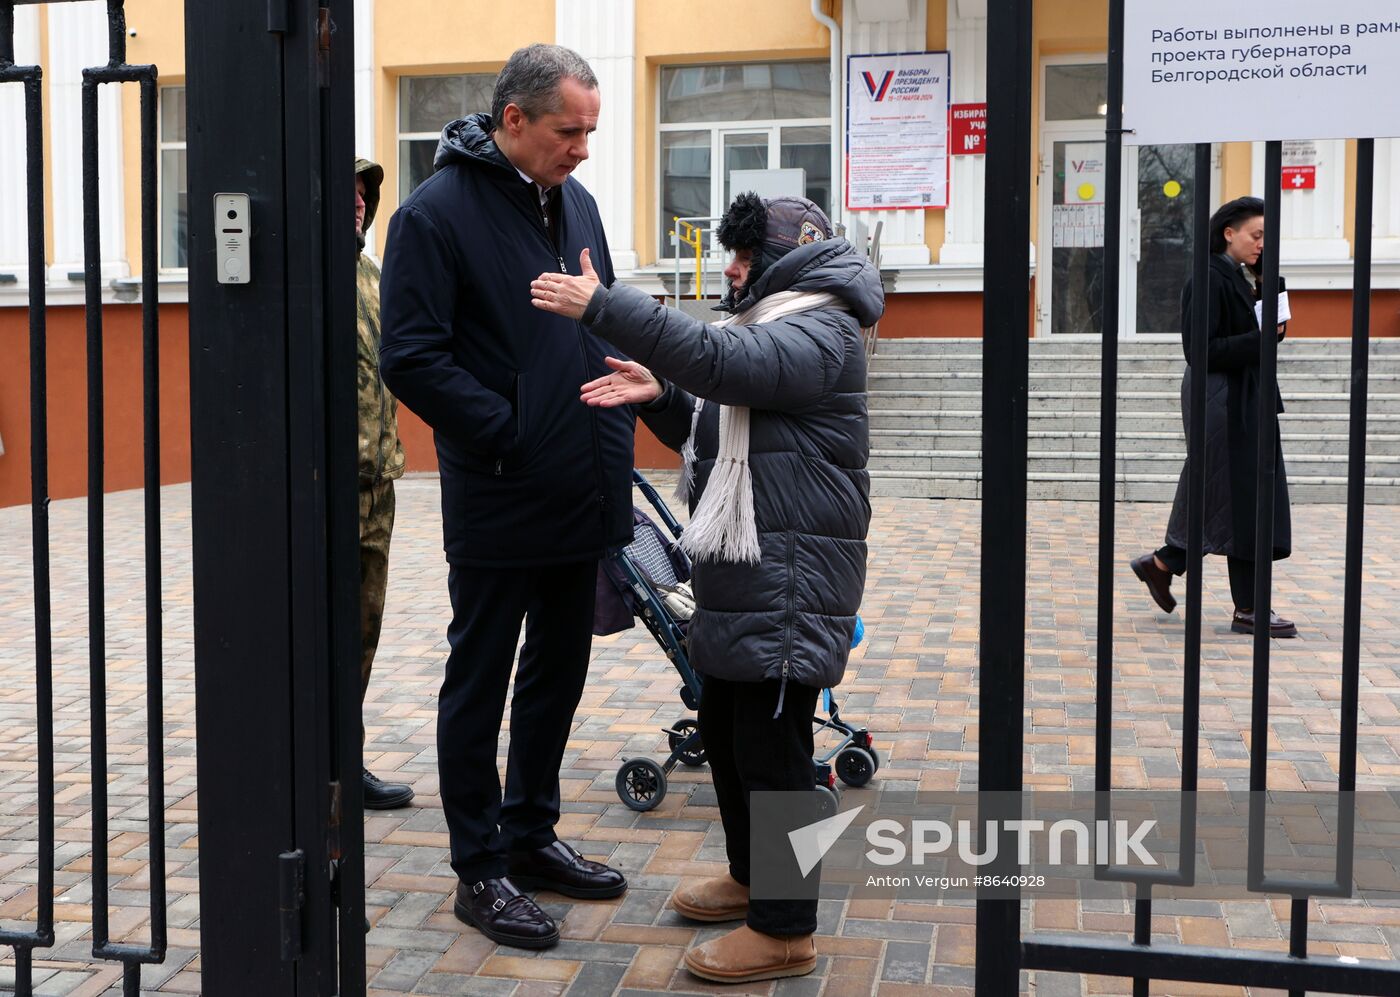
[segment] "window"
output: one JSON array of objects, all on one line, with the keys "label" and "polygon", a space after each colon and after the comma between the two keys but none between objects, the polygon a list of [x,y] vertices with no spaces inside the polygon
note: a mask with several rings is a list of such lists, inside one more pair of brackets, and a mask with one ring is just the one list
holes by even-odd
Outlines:
[{"label": "window", "polygon": [[159,99],[160,109],[160,162],[159,169],[160,199],[160,267],[164,270],[186,269],[188,265],[188,205],[186,131],[186,92],[183,86],[160,87]]},{"label": "window", "polygon": [[1105,117],[1107,112],[1107,66],[1103,63],[1071,64],[1047,65],[1045,73],[1044,115],[1046,121],[1090,120]]},{"label": "window", "polygon": [[400,80],[399,131],[399,199],[403,200],[433,172],[433,160],[443,127],[448,123],[468,114],[489,112],[495,80],[495,74],[472,74],[468,75],[405,77]]},{"label": "window", "polygon": [[805,196],[829,211],[832,199],[831,179],[830,74],[827,62],[796,62],[667,67],[661,71],[660,131],[661,256],[674,255],[670,234],[675,217],[719,217],[737,192],[731,189],[730,173],[737,169],[802,168],[805,172]]}]

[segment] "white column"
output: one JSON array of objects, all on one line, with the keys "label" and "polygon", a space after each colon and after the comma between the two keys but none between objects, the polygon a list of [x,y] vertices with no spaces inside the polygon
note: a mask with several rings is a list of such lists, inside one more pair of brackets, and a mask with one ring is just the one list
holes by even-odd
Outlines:
[{"label": "white column", "polygon": [[1378,139],[1375,143],[1375,175],[1373,237],[1373,258],[1377,260],[1400,260],[1400,139]]},{"label": "white column", "polygon": [[574,49],[588,60],[598,79],[601,107],[598,128],[590,142],[590,158],[578,168],[574,176],[595,196],[602,217],[615,271],[622,273],[637,269],[638,257],[634,244],[634,209],[638,194],[634,180],[635,120],[635,0],[556,0],[556,43]]},{"label": "white column", "polygon": [[[0,86],[0,135],[5,137],[0,144],[0,274],[14,275],[21,285],[28,285],[28,247],[26,165],[26,127],[23,84],[8,83]],[[38,13],[36,7],[26,5],[15,8],[15,56],[17,65],[34,65],[40,63]]]},{"label": "white column", "polygon": [[[355,115],[355,155],[378,162],[378,156],[374,141],[375,136],[374,41],[374,0],[354,0],[354,83]],[[368,253],[375,253],[378,225],[373,223],[365,234]]]},{"label": "white column", "polygon": [[[1285,262],[1344,260],[1350,259],[1350,246],[1344,235],[1346,169],[1345,144],[1343,140],[1316,141],[1317,165],[1316,189],[1310,190],[1287,190],[1282,193],[1280,224],[1281,228],[1280,259]],[[1265,197],[1265,145],[1254,142],[1252,160],[1252,184],[1256,196]]]},{"label": "white column", "polygon": [[[846,56],[855,55],[915,51],[923,51],[926,47],[927,0],[913,0],[908,5],[908,16],[901,20],[863,21],[859,19],[858,4],[843,3],[843,26],[842,79],[834,82],[846,94]],[[925,213],[923,209],[858,212],[863,223],[871,233],[878,222],[884,221],[881,243],[882,266],[928,265],[931,253],[924,241]],[[844,135],[833,135],[834,140],[844,143]]]},{"label": "white column", "polygon": [[[83,69],[106,65],[109,60],[106,4],[98,0],[47,5],[49,53],[45,73],[49,81],[53,220],[51,283],[68,282],[69,274],[83,271],[83,223],[87,207],[82,202],[82,137],[81,94]],[[99,215],[102,280],[130,275],[125,256],[124,214],[123,139],[118,83],[98,87],[99,179]]]},{"label": "white column", "polygon": [[354,24],[355,136],[357,155],[375,159],[374,132],[375,113],[374,94],[374,0],[354,0]]},{"label": "white column", "polygon": [[[948,209],[945,214],[945,241],[938,261],[943,264],[981,266],[983,262],[985,177],[985,155],[951,157],[951,174]],[[951,57],[952,103],[981,103],[986,101],[987,39],[986,0],[948,0],[948,34]]]}]

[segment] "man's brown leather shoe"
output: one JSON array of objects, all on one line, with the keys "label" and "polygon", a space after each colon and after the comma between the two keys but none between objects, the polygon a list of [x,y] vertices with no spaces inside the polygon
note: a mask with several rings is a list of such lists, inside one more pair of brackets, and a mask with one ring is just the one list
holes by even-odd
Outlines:
[{"label": "man's brown leather shoe", "polygon": [[1172,573],[1157,566],[1154,554],[1149,553],[1129,562],[1134,573],[1147,587],[1152,598],[1163,611],[1169,614],[1176,608],[1177,602],[1170,592]]},{"label": "man's brown leather shoe", "polygon": [[555,945],[560,938],[556,923],[530,898],[522,893],[505,877],[484,880],[472,884],[458,882],[453,914],[460,920],[476,928],[498,944],[530,949],[543,949]]},{"label": "man's brown leather shoe", "polygon": [[[1298,636],[1298,631],[1294,622],[1280,617],[1277,613],[1270,610],[1270,638],[1292,638]],[[1255,634],[1255,614],[1253,610],[1236,610],[1232,622],[1231,628],[1233,632],[1244,634]]]},{"label": "man's brown leather shoe", "polygon": [[598,862],[584,858],[578,851],[562,841],[557,840],[544,847],[529,851],[511,852],[507,858],[509,878],[523,889],[546,889],[571,897],[583,899],[599,899],[615,897],[623,893],[627,887],[626,878],[620,871]]}]

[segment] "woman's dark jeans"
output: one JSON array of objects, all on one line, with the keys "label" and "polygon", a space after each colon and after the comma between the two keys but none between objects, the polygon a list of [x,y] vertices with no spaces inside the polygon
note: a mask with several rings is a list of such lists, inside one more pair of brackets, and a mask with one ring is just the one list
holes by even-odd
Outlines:
[{"label": "woman's dark jeans", "polygon": [[[774,717],[779,697],[779,681],[731,682],[706,675],[703,681],[698,720],[724,829],[731,876],[744,885],[750,884],[750,824],[749,793],[757,791],[811,791],[814,785],[814,739],[813,720],[820,689],[790,681],[786,684],[781,715]],[[773,936],[807,935],[817,930],[817,900],[750,900],[747,922],[752,929]]]}]

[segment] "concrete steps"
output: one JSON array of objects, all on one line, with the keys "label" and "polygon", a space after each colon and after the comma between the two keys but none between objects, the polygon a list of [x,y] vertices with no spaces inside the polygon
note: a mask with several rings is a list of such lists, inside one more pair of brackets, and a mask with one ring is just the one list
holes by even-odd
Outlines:
[{"label": "concrete steps", "polygon": [[[981,342],[976,340],[885,340],[870,367],[871,483],[876,494],[921,497],[979,497],[981,484]],[[1032,341],[1030,348],[1028,496],[1032,498],[1098,500],[1101,442],[1100,343]],[[1347,340],[1307,340],[1281,343],[1279,384],[1288,410],[1280,422],[1293,502],[1344,502],[1347,491],[1351,348]],[[1180,415],[1181,348],[1172,342],[1119,343],[1114,491],[1124,501],[1170,501],[1186,450]],[[1370,344],[1368,372],[1366,496],[1367,503],[1400,503],[1400,340],[1377,340]]]}]

